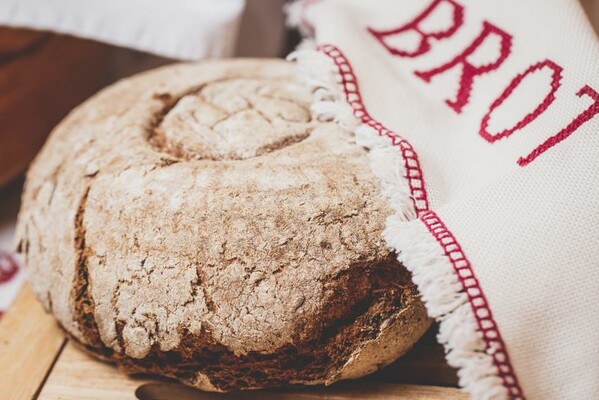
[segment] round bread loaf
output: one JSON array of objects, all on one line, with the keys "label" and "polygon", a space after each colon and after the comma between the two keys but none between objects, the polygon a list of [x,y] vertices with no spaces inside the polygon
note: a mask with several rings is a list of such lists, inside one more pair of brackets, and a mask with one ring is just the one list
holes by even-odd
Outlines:
[{"label": "round bread loaf", "polygon": [[314,121],[309,110],[310,92],[293,80],[293,66],[281,60],[229,60],[170,66],[136,76],[112,85],[76,109],[58,126],[29,170],[18,225],[18,246],[28,266],[30,284],[47,310],[53,313],[67,332],[90,352],[113,361],[129,372],[159,373],[205,390],[221,391],[298,384],[317,384],[361,376],[389,363],[409,349],[430,324],[410,276],[383,241],[381,233],[391,210],[368,166],[366,150],[355,144],[353,134],[332,123]]}]

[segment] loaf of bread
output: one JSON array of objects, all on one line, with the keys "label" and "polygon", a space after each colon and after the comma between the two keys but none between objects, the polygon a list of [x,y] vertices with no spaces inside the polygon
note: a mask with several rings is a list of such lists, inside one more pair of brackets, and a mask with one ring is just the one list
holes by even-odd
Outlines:
[{"label": "loaf of bread", "polygon": [[78,107],[55,130],[28,172],[18,224],[18,248],[25,258],[31,285],[45,308],[54,314],[66,331],[87,350],[104,359],[113,361],[126,371],[163,374],[204,390],[221,391],[299,384],[319,384],[363,376],[387,364],[406,352],[424,332],[430,323],[410,277],[380,236],[391,210],[369,168],[365,149],[356,145],[352,134],[333,123],[314,120],[309,110],[310,92],[293,80],[293,67],[281,60],[227,60],[165,67],[118,82]]}]

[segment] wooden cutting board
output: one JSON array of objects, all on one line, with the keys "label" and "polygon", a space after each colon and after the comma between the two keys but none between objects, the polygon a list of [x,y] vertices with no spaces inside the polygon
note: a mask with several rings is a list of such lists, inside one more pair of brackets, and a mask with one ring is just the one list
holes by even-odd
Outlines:
[{"label": "wooden cutting board", "polygon": [[0,321],[0,395],[1,399],[22,400],[26,399],[65,400],[222,400],[243,399],[286,400],[290,399],[313,400],[375,399],[380,400],[465,400],[468,396],[456,388],[456,373],[445,362],[442,349],[434,340],[434,332],[430,332],[404,357],[376,374],[351,382],[345,382],[326,387],[319,387],[220,394],[206,393],[160,378],[149,376],[128,376],[110,364],[100,362],[81,351],[67,338],[51,316],[45,313],[29,288],[25,286],[12,306]]}]

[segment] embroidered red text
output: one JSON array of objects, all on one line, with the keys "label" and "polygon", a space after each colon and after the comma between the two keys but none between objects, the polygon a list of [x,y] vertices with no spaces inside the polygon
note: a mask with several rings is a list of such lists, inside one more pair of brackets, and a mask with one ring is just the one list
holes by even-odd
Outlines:
[{"label": "embroidered red text", "polygon": [[[518,74],[495,101],[491,105],[488,112],[484,116],[481,122],[479,134],[486,140],[491,143],[508,136],[514,132],[523,128],[534,120],[549,107],[555,99],[555,93],[560,86],[562,67],[550,60],[545,60],[528,67],[522,74]],[[512,127],[508,128],[496,133],[489,132],[488,125],[492,114],[494,110],[502,105],[511,95],[518,86],[528,77],[532,74],[545,68],[550,68],[552,71],[551,81],[549,85],[549,91],[536,108],[525,116]]]},{"label": "embroidered red text", "polygon": [[524,157],[519,157],[518,164],[521,166],[525,166],[532,162],[539,156],[549,149],[567,138],[582,125],[599,113],[599,94],[589,86],[587,84],[577,92],[577,97],[587,96],[593,98],[593,103],[584,111],[580,114],[570,123],[556,134],[552,136],[534,149],[531,153]]},{"label": "embroidered red text", "polygon": [[[391,54],[401,57],[416,57],[426,53],[430,50],[430,39],[440,40],[452,36],[463,23],[463,7],[452,0],[434,0],[426,9],[410,22],[397,28],[386,30],[377,30],[369,27],[368,30]],[[432,13],[445,3],[453,8],[451,25],[447,28],[438,31],[426,32],[421,28],[420,24],[432,14]],[[420,34],[420,40],[417,48],[413,51],[403,50],[387,43],[387,40],[411,31]]]},{"label": "embroidered red text", "polygon": [[[440,66],[427,71],[418,71],[414,74],[426,82],[431,82],[432,77],[452,69],[457,66],[461,66],[462,70],[457,94],[455,100],[445,100],[446,104],[459,114],[462,109],[468,102],[475,77],[484,74],[488,73],[500,67],[510,53],[512,37],[507,33],[492,24],[484,21],[482,32],[464,51],[448,62]],[[474,65],[468,59],[485,41],[495,34],[500,40],[500,46],[499,53],[496,59],[489,63],[481,65]]]},{"label": "embroidered red text", "polygon": [[[480,124],[479,135],[488,142],[492,143],[509,136],[522,129],[542,115],[553,103],[561,83],[563,68],[553,61],[547,59],[535,63],[514,77],[497,98],[492,101]],[[428,83],[436,76],[456,68],[460,69],[459,87],[454,98],[445,100],[446,104],[459,115],[469,101],[476,78],[498,69],[502,66],[511,53],[513,39],[510,34],[487,21],[483,21],[481,33],[460,53],[450,60],[435,68],[413,72],[416,76]],[[406,58],[415,58],[430,52],[432,40],[440,40],[450,38],[464,23],[465,8],[454,0],[433,0],[426,8],[411,21],[393,29],[379,30],[369,27],[368,31],[392,56]],[[489,126],[493,113],[505,103],[525,80],[544,69],[551,69],[551,80],[548,84],[548,91],[537,106],[511,127],[495,132],[491,132]],[[562,142],[581,126],[599,113],[599,94],[587,84],[576,95],[580,97],[587,96],[593,100],[593,104],[576,117],[563,129],[540,144],[527,155],[519,158],[516,163],[525,167],[550,148]],[[425,31],[423,27],[428,18],[440,10],[442,6],[451,6],[452,23],[436,30],[429,28]],[[489,42],[486,41],[499,39],[497,54],[493,60],[486,63],[477,65],[472,61],[478,50]],[[419,34],[419,42],[415,50],[402,49],[391,44],[393,39],[408,32]]]}]

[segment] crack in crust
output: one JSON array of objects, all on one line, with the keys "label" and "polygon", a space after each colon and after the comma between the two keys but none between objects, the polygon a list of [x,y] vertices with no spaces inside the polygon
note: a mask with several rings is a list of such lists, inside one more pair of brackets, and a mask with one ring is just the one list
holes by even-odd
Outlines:
[{"label": "crack in crust", "polygon": [[74,320],[87,342],[85,344],[90,350],[98,353],[108,358],[113,352],[105,346],[101,339],[96,321],[94,316],[95,304],[90,292],[91,282],[89,272],[88,257],[93,253],[91,249],[86,246],[86,232],[84,224],[85,211],[87,200],[91,186],[91,178],[87,188],[80,200],[77,209],[74,221],[74,225],[75,239],[74,243],[76,258],[75,275],[71,292],[71,297],[73,300],[73,314]]}]

